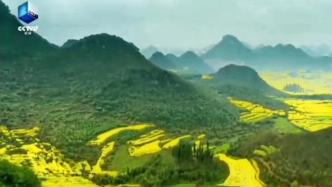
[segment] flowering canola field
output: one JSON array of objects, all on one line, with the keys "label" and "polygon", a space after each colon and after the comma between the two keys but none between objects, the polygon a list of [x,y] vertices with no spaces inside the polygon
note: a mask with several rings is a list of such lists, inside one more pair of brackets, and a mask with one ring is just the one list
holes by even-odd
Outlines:
[{"label": "flowering canola field", "polygon": [[155,140],[155,141],[148,143],[145,144],[141,146],[136,147],[134,146],[129,147],[129,155],[131,156],[135,156],[137,157],[150,154],[154,154],[159,152],[161,151],[161,147],[159,146],[160,142],[160,140]]},{"label": "flowering canola field", "polygon": [[264,107],[260,105],[256,104],[246,101],[238,100],[231,98],[229,98],[230,102],[235,106],[245,111],[241,113],[240,117],[240,121],[241,121],[245,123],[254,123],[263,121],[271,118],[275,116],[285,116],[285,112],[281,110],[271,110]]},{"label": "flowering canola field", "polygon": [[112,177],[116,177],[118,174],[118,172],[116,171],[106,171],[102,170],[102,166],[104,165],[106,157],[114,151],[115,142],[113,141],[103,147],[101,151],[102,151],[100,156],[96,163],[93,167],[91,173],[94,174],[100,174],[107,175]]},{"label": "flowering canola field", "polygon": [[230,172],[229,176],[228,177],[223,184],[219,185],[222,186],[229,186],[248,187],[262,187],[266,186],[259,178],[260,171],[259,169],[254,161],[250,162],[248,159],[234,159],[229,157],[224,154],[220,154],[216,157],[220,159],[219,160],[223,161],[228,165]]},{"label": "flowering canola field", "polygon": [[[0,135],[2,138],[0,144],[0,157],[16,165],[24,165],[28,162],[30,168],[36,173],[39,178],[46,178],[42,185],[45,187],[54,187],[59,186],[59,183],[54,182],[54,181],[72,181],[73,187],[77,186],[86,187],[94,187],[95,185],[90,181],[78,176],[80,176],[84,173],[90,172],[91,168],[89,164],[85,161],[79,162],[75,162],[69,159],[65,159],[63,154],[49,143],[42,142],[36,137],[39,132],[39,128],[27,129],[10,130],[2,126],[0,128]],[[72,183],[68,182],[68,185]]]},{"label": "flowering canola field", "polygon": [[294,109],[288,113],[288,118],[293,124],[310,132],[314,132],[332,127],[332,101],[323,100],[299,100],[293,99],[284,101]]},{"label": "flowering canola field", "polygon": [[[16,165],[23,165],[30,163],[29,167],[36,173],[39,178],[45,179],[42,183],[42,187],[55,187],[59,186],[82,187],[98,187],[84,176],[105,175],[112,177],[118,177],[119,171],[104,170],[106,159],[116,151],[118,141],[109,141],[109,137],[115,136],[124,131],[139,131],[153,126],[149,125],[135,125],[133,126],[116,128],[97,136],[97,138],[89,142],[95,142],[89,146],[97,146],[102,150],[96,163],[92,166],[86,161],[76,162],[72,160],[65,158],[61,152],[49,143],[43,142],[37,138],[39,132],[39,128],[27,129],[10,130],[5,127],[0,126],[0,133],[2,140],[0,143],[0,157],[7,160]],[[190,135],[183,135],[178,137],[172,138],[167,137],[165,131],[160,129],[154,129],[149,132],[137,137],[136,139],[127,140],[129,157],[140,157],[146,155],[156,154],[163,150],[171,149],[179,145],[182,140],[194,140],[197,145],[203,143],[206,134],[202,134],[194,138]],[[231,167],[231,173],[225,184],[242,184],[238,180],[244,180],[248,184],[252,184],[258,186],[260,183],[257,172],[253,167],[248,160],[235,160],[219,154],[219,159],[224,161]],[[22,151],[12,151],[14,150],[24,150]]]},{"label": "flowering canola field", "polygon": [[150,132],[139,137],[141,138],[134,140],[132,140],[128,141],[128,144],[136,146],[151,142],[152,141],[160,139],[164,137],[165,137],[165,132],[162,130],[156,129],[158,130],[153,130]]},{"label": "flowering canola field", "polygon": [[116,135],[117,135],[122,132],[127,131],[139,131],[144,130],[144,129],[153,127],[153,125],[149,124],[137,124],[139,125],[134,125],[125,127],[121,127],[113,129],[99,135],[98,135],[96,139],[90,141],[89,144],[92,145],[101,145],[107,141],[107,139],[108,139]]},{"label": "flowering canola field", "polygon": [[158,129],[150,132],[141,136],[140,137],[140,138],[135,140],[131,140],[127,142],[130,145],[128,150],[131,157],[132,156],[137,156],[135,157],[142,156],[151,154],[155,154],[159,152],[163,149],[170,149],[174,147],[178,146],[181,140],[190,139],[192,135],[184,135],[173,139],[167,138],[165,132],[162,130]]},{"label": "flowering canola field", "polygon": [[288,84],[296,84],[300,86],[304,89],[304,93],[302,94],[330,94],[332,91],[332,84],[331,86],[332,79],[332,74],[327,73],[323,72],[316,72],[316,73],[303,70],[299,70],[296,72],[285,71],[263,72],[259,72],[262,77],[267,83],[280,90],[283,90],[284,86]]},{"label": "flowering canola field", "polygon": [[181,136],[170,141],[163,146],[164,149],[170,149],[175,147],[178,146],[181,140],[189,139],[192,137],[189,135],[183,135],[185,136]]}]

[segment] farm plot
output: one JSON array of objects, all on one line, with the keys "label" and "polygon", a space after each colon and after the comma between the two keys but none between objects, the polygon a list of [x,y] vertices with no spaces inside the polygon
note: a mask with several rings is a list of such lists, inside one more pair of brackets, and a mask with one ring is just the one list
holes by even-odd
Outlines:
[{"label": "farm plot", "polygon": [[91,167],[87,161],[76,162],[69,159],[65,159],[64,155],[57,149],[49,143],[43,142],[36,137],[39,132],[39,128],[10,130],[5,127],[0,126],[0,135],[1,139],[0,146],[0,155],[1,159],[7,160],[12,164],[29,167],[35,172],[38,177],[45,179],[42,185],[46,187],[59,186],[54,183],[54,178],[58,181],[69,180],[76,184],[83,187],[87,186],[91,187],[96,185],[81,177],[82,175],[91,172]]},{"label": "farm plot", "polygon": [[301,128],[310,132],[314,132],[318,131],[332,127],[332,101],[330,101],[324,100],[326,101],[318,100],[299,100],[293,99],[291,100],[286,100],[285,102],[292,107],[293,110],[288,113],[288,119],[295,125]]},{"label": "farm plot", "polygon": [[226,186],[257,187],[262,187],[267,186],[259,179],[260,171],[255,161],[250,161],[247,159],[235,159],[225,155],[226,154],[220,154],[216,157],[220,160],[225,162],[228,166],[230,170],[230,174],[224,183],[219,185],[220,186]]},{"label": "farm plot", "polygon": [[240,121],[244,122],[245,123],[255,123],[263,121],[271,118],[275,116],[285,116],[285,112],[280,110],[274,110],[268,109],[260,105],[256,104],[246,101],[238,100],[231,98],[229,98],[230,102],[235,106],[242,110],[240,117]]}]

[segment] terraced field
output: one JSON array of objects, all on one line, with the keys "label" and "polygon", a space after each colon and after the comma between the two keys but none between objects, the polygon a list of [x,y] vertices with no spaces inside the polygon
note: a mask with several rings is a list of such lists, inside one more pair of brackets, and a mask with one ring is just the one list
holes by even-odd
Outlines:
[{"label": "terraced field", "polygon": [[[185,135],[174,137],[160,129],[156,129],[153,125],[141,124],[132,126],[116,128],[99,135],[88,143],[88,146],[95,146],[101,149],[101,153],[97,161],[94,165],[90,165],[87,161],[77,162],[66,158],[55,147],[48,143],[42,142],[37,138],[39,132],[39,128],[27,129],[9,130],[4,127],[0,127],[0,133],[3,138],[0,145],[0,157],[18,165],[25,165],[31,167],[38,177],[45,179],[43,182],[43,187],[55,187],[63,184],[72,186],[89,187],[98,187],[88,179],[96,175],[115,177],[126,171],[107,168],[105,163],[109,163],[109,158],[114,159],[113,155],[120,151],[125,151],[129,158],[137,161],[140,159],[147,160],[149,155],[155,155],[163,150],[168,150],[177,146],[181,140],[193,140],[198,147],[207,137],[203,134],[197,136]],[[255,164],[245,159],[237,160],[231,158],[221,153],[218,158],[228,164],[231,172],[224,185],[237,186],[260,187],[265,185],[259,179],[259,170]],[[131,138],[124,143],[120,144],[114,137],[119,136],[126,131],[140,131],[148,128],[152,129],[136,135],[135,138]]]},{"label": "terraced field", "polygon": [[113,129],[99,135],[98,135],[96,139],[90,141],[89,144],[92,145],[101,145],[106,142],[106,141],[112,137],[117,135],[121,133],[121,132],[130,131],[141,131],[147,128],[150,128],[154,126],[150,124],[138,124],[140,125],[136,125],[125,127],[121,127]]},{"label": "terraced field", "polygon": [[[134,160],[149,155],[154,155],[158,153],[162,150],[167,150],[177,146],[181,140],[194,140],[196,144],[200,144],[205,138],[204,134],[194,138],[190,135],[185,135],[177,137],[173,137],[169,135],[163,130],[159,129],[155,129],[153,125],[147,124],[140,124],[131,126],[112,129],[99,135],[94,139],[88,142],[87,146],[95,146],[99,148],[101,152],[97,161],[94,165],[90,165],[87,161],[76,162],[67,158],[55,147],[49,143],[43,142],[37,138],[40,128],[10,130],[5,127],[1,126],[0,131],[1,138],[0,145],[0,157],[14,164],[28,166],[36,173],[38,177],[44,179],[43,184],[44,187],[52,187],[64,184],[72,186],[89,187],[93,187],[97,186],[88,179],[82,176],[87,176],[92,179],[94,175],[100,175],[112,177],[116,177],[123,171],[111,170],[106,167],[106,160],[112,155],[116,153],[119,146],[126,147],[128,153]],[[121,144],[113,138],[127,131],[141,131],[149,128],[154,128],[148,132],[140,135],[138,134],[136,138],[128,140],[125,144]]]},{"label": "terraced field", "polygon": [[224,154],[220,154],[216,156],[222,161],[226,162],[229,167],[230,171],[230,174],[226,180],[223,184],[220,184],[220,186],[234,186],[245,187],[262,187],[267,186],[259,179],[260,171],[255,161],[250,161],[247,159],[236,159],[229,157]]},{"label": "terraced field", "polygon": [[86,161],[76,162],[64,158],[64,155],[60,151],[50,144],[45,142],[41,142],[37,137],[40,128],[26,129],[10,130],[4,127],[0,127],[1,142],[0,145],[0,158],[7,160],[16,165],[24,165],[29,167],[36,173],[38,177],[46,179],[43,183],[43,186],[48,187],[54,187],[59,186],[59,181],[67,181],[67,184],[72,186],[91,187],[95,186],[91,181],[78,176],[81,176],[91,171],[91,167]]},{"label": "terraced field", "polygon": [[288,119],[295,125],[301,128],[310,132],[314,132],[318,131],[332,127],[332,101],[325,100],[297,100],[294,99],[290,100],[286,100],[285,102],[292,107],[293,110],[288,113]]},{"label": "terraced field", "polygon": [[243,111],[240,116],[240,121],[244,122],[245,123],[255,123],[263,121],[271,118],[275,116],[285,116],[285,112],[281,110],[274,110],[268,109],[260,105],[252,103],[247,101],[237,100],[233,98],[229,98],[230,102],[235,106],[242,110],[244,110]]},{"label": "terraced field", "polygon": [[170,149],[177,146],[180,142],[182,140],[189,139],[192,137],[189,135],[183,135],[185,136],[181,136],[172,140],[171,140],[162,147],[165,149]]},{"label": "terraced field", "polygon": [[189,139],[192,137],[190,135],[186,135],[171,139],[167,137],[164,131],[159,129],[156,130],[153,130],[150,132],[141,136],[137,139],[133,140],[130,140],[126,143],[131,146],[129,146],[129,152],[130,156],[135,156],[137,157],[151,154],[155,154],[159,152],[163,149],[170,149],[177,146],[180,142],[180,140]]}]

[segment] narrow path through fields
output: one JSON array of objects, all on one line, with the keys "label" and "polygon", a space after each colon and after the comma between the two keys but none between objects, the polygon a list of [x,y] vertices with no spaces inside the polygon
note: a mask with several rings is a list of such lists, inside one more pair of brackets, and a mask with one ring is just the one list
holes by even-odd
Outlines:
[{"label": "narrow path through fields", "polygon": [[263,187],[267,186],[259,179],[259,173],[260,171],[257,165],[254,161],[252,162],[247,159],[236,159],[226,156],[228,155],[222,154],[217,155],[217,156],[220,160],[225,162],[228,166],[230,170],[230,173],[228,177],[224,183],[219,185],[220,186],[226,186],[247,187]]}]

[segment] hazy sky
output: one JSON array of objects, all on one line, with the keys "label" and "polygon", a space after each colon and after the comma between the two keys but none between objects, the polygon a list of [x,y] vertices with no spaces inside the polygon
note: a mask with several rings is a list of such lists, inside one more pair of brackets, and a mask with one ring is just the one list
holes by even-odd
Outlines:
[{"label": "hazy sky", "polygon": [[[149,45],[153,45],[163,49],[194,49],[203,48],[219,41],[225,33],[236,35],[239,39],[254,45],[262,44],[291,43],[298,45],[305,45],[332,44],[332,0],[327,0],[29,0],[38,8],[39,20],[30,24],[39,26],[39,33],[51,42],[61,46],[67,39],[73,38],[77,39],[91,34],[104,32],[121,36],[126,40],[134,43],[139,47],[145,47]],[[10,8],[12,13],[17,15],[17,6],[25,0],[3,0]]]}]

